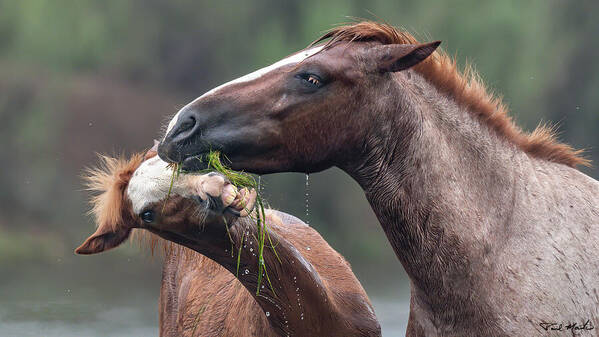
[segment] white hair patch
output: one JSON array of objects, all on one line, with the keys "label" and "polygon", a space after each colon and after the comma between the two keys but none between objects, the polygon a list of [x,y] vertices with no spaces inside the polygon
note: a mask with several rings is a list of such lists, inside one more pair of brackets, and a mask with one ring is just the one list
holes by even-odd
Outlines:
[{"label": "white hair patch", "polygon": [[[164,162],[157,155],[143,162],[134,173],[128,185],[127,192],[127,197],[131,200],[134,212],[138,214],[148,205],[166,198],[171,184],[173,171],[168,167],[168,163]],[[181,175],[173,184],[171,194],[185,197],[190,196],[193,190],[191,186],[194,175]]]}]

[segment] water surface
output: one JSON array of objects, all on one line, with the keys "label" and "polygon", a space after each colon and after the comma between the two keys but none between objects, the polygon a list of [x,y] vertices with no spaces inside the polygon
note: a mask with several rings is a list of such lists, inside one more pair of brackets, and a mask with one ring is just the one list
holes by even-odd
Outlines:
[{"label": "water surface", "polygon": [[[142,337],[158,336],[158,321],[157,298],[140,298],[140,294],[134,295],[127,301],[119,301],[107,303],[103,298],[97,298],[93,299],[86,296],[78,296],[71,292],[62,299],[42,300],[15,300],[3,301],[0,305],[0,336],[39,337],[39,336],[56,337],[76,336],[89,337],[119,336]],[[408,304],[381,298],[373,298],[375,310],[383,328],[383,335],[392,337],[399,336],[404,336],[408,315],[407,308]]]}]

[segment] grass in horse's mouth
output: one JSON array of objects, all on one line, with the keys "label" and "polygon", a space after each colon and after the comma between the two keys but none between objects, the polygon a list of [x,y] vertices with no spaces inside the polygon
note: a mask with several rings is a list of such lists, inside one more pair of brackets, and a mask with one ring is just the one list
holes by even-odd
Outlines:
[{"label": "grass in horse's mouth", "polygon": [[[268,228],[265,219],[264,203],[259,191],[258,184],[252,175],[247,173],[232,170],[221,161],[220,152],[216,151],[211,151],[207,154],[203,155],[200,159],[207,164],[207,168],[193,173],[205,174],[216,171],[224,175],[229,181],[232,184],[239,189],[246,188],[255,190],[257,194],[256,199],[256,209],[255,216],[251,218],[255,220],[258,232],[258,238],[254,238],[258,244],[258,275],[256,295],[259,295],[261,284],[265,276],[273,295],[277,296],[267,272],[263,256],[266,238],[270,242],[270,247],[280,263],[281,261],[268,232]],[[187,173],[182,168],[181,163],[176,163],[168,165],[173,170],[171,182],[167,196],[167,201],[170,196],[174,182],[181,173]],[[243,232],[237,257],[236,275],[238,278],[241,253],[245,232]],[[232,247],[231,252],[233,257],[234,247],[234,243],[229,234]],[[228,224],[225,225],[228,233]]]}]

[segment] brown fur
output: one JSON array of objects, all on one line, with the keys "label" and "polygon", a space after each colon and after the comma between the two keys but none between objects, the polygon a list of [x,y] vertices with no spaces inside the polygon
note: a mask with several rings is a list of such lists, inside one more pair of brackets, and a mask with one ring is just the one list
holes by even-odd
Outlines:
[{"label": "brown fur", "polygon": [[[266,222],[269,228],[270,237],[277,248],[278,258],[269,248],[265,248],[264,259],[273,288],[264,280],[260,295],[256,295],[257,279],[256,271],[257,261],[257,245],[255,238],[258,234],[255,224],[248,218],[229,218],[232,224],[227,235],[221,216],[207,215],[194,201],[174,195],[166,200],[156,202],[151,208],[161,211],[158,223],[151,225],[144,224],[132,211],[126,192],[131,175],[144,159],[142,155],[135,155],[129,160],[101,157],[100,168],[87,170],[88,189],[101,193],[92,199],[93,211],[99,226],[98,231],[77,250],[86,254],[97,253],[116,246],[98,243],[107,232],[127,232],[136,227],[141,242],[147,242],[153,251],[158,246],[165,254],[160,300],[160,336],[380,336],[380,329],[367,296],[345,260],[324,241],[318,233],[294,217],[272,210],[267,211]],[[236,276],[236,256],[231,251],[237,252],[242,245],[239,280]],[[144,155],[146,159],[154,156],[156,152],[151,151]]]},{"label": "brown fur", "polygon": [[[234,276],[234,265],[223,264],[230,272],[206,257],[192,251],[195,259],[180,259],[181,250],[170,251],[165,261],[160,304],[161,330],[165,336],[191,336],[194,328],[197,336],[298,336],[380,336],[378,325],[364,311],[366,303],[363,291],[359,289],[353,276],[347,273],[349,266],[343,258],[332,250],[316,232],[303,224],[281,220],[276,211],[268,211],[267,222],[271,224],[273,239],[277,240],[275,233],[284,235],[296,248],[318,273],[317,280],[318,287],[308,287],[306,282],[314,282],[300,265],[300,261],[285,252],[285,242],[279,241],[277,252],[283,263],[279,263],[270,250],[265,249],[265,260],[277,296],[273,296],[269,284],[264,284],[260,296],[255,296],[255,260],[247,249],[243,249],[240,272],[241,283]],[[232,232],[233,239],[238,243],[239,233],[256,228],[253,224],[247,222],[235,225],[241,230]],[[280,322],[273,324],[266,319],[264,312],[269,312],[270,319]],[[235,260],[228,254],[225,259],[229,261]],[[250,273],[246,275],[244,269],[249,269]]]},{"label": "brown fur", "polygon": [[[472,66],[468,63],[463,74],[459,71],[455,59],[438,50],[413,68],[440,90],[454,98],[457,102],[475,114],[497,132],[516,144],[523,150],[533,156],[573,167],[578,165],[589,166],[590,161],[581,156],[583,150],[576,150],[566,144],[558,142],[553,129],[544,125],[540,125],[531,133],[526,133],[517,126],[508,114],[508,109],[502,102],[501,98],[489,92]],[[420,44],[417,40],[410,34],[387,24],[368,21],[364,21],[353,24],[339,26],[332,29],[314,42],[313,44],[329,39],[325,45],[325,50],[341,42],[364,41],[373,41],[385,44]]]}]

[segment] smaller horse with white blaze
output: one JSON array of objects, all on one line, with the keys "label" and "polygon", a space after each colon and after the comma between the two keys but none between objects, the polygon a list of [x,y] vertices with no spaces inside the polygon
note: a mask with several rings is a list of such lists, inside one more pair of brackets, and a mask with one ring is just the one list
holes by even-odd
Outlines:
[{"label": "smaller horse with white blaze", "polygon": [[247,212],[254,207],[256,193],[246,189],[238,190],[220,175],[213,173],[204,175],[184,174],[170,187],[172,170],[151,150],[147,156],[135,155],[129,160],[105,158],[103,167],[91,171],[88,180],[90,189],[101,193],[92,200],[98,228],[75,252],[82,254],[95,254],[118,246],[128,238],[132,230],[140,228],[152,233],[149,237],[153,243],[161,242],[166,249],[160,297],[160,336],[381,336],[380,328],[368,297],[343,257],[330,247],[317,232],[295,217],[273,210],[267,210],[265,216],[270,238],[276,247],[277,258],[270,248],[264,248],[264,259],[271,286],[264,280],[258,294],[258,229]]}]

